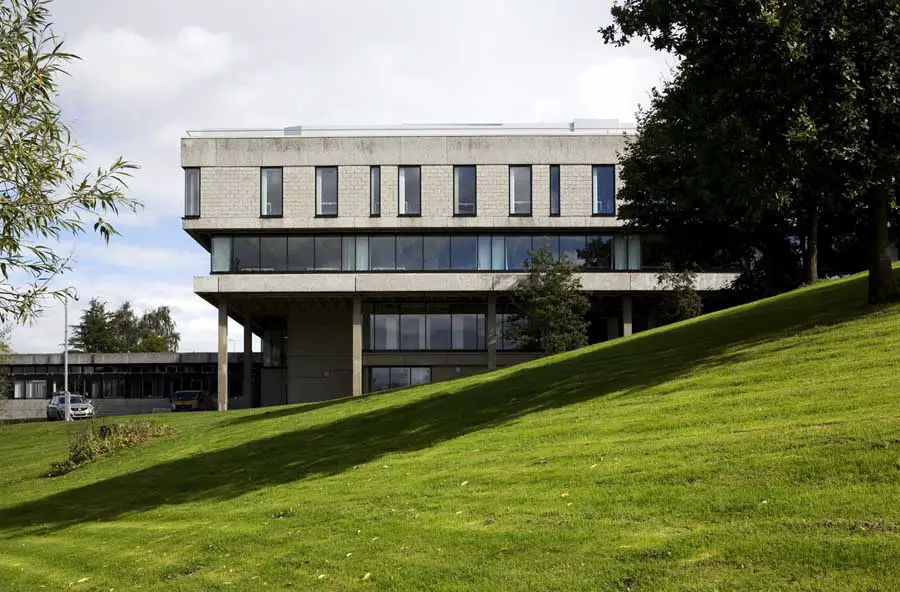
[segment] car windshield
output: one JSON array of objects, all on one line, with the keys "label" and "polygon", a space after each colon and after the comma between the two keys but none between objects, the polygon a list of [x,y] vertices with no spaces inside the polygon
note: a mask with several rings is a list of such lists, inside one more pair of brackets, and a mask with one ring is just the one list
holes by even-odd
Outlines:
[{"label": "car windshield", "polygon": [[174,396],[175,400],[183,401],[187,401],[199,398],[199,391],[182,391],[180,392],[176,392]]},{"label": "car windshield", "polygon": [[[80,404],[84,402],[83,398],[81,396],[71,395],[70,396],[70,404]],[[61,397],[62,402],[65,403],[65,397]]]}]

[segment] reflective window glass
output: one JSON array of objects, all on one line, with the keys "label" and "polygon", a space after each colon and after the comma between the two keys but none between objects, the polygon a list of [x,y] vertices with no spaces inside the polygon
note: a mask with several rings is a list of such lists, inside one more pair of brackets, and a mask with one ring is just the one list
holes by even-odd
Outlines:
[{"label": "reflective window glass", "polygon": [[437,312],[433,314],[430,308],[427,317],[427,327],[428,335],[427,348],[430,350],[450,350],[452,346],[451,315],[448,313],[443,313]]},{"label": "reflective window glass", "polygon": [[261,216],[282,216],[282,211],[283,192],[282,179],[282,168],[261,168]]},{"label": "reflective window glass", "polygon": [[371,263],[370,268],[375,271],[392,271],[396,269],[395,256],[395,236],[371,236],[369,239],[370,261]]},{"label": "reflective window glass", "polygon": [[462,216],[468,215],[472,216],[476,215],[476,166],[454,166],[454,214]]},{"label": "reflective window glass", "polygon": [[393,351],[399,349],[399,314],[373,314],[371,321],[372,349],[378,351]]},{"label": "reflective window glass", "polygon": [[316,216],[337,216],[338,212],[338,167],[316,167]]},{"label": "reflective window glass", "polygon": [[451,237],[451,268],[455,270],[474,270],[477,268],[478,256],[477,238],[474,236],[457,236],[455,235]]},{"label": "reflective window glass", "polygon": [[567,258],[569,262],[573,263],[578,266],[582,266],[584,262],[583,253],[585,249],[585,236],[560,236],[560,258]]},{"label": "reflective window glass", "polygon": [[586,240],[586,244],[581,256],[584,261],[584,268],[589,269],[606,270],[611,269],[612,259],[613,241],[611,236],[589,236]]},{"label": "reflective window glass", "polygon": [[261,271],[268,272],[284,272],[287,268],[287,241],[286,237],[266,237],[261,237],[260,244],[260,265]]},{"label": "reflective window glass", "polygon": [[424,367],[415,367],[410,369],[410,384],[413,386],[423,384],[427,384],[431,382],[431,368]]},{"label": "reflective window glass", "polygon": [[533,250],[537,251],[538,250],[545,246],[549,249],[553,262],[559,259],[559,236],[536,236],[533,240]]},{"label": "reflective window glass", "polygon": [[396,266],[398,271],[414,271],[423,269],[423,236],[398,236],[396,240],[397,256]]},{"label": "reflective window glass", "polygon": [[259,237],[236,236],[233,240],[233,269],[239,272],[258,271],[259,267],[259,258],[260,254],[259,247]]},{"label": "reflective window glass", "polygon": [[212,259],[211,272],[226,272],[231,271],[232,255],[232,241],[231,237],[213,237],[211,243],[211,257]]},{"label": "reflective window glass", "polygon": [[592,168],[593,186],[593,203],[592,210],[594,215],[613,215],[615,210],[614,191],[615,180],[614,179],[614,165],[596,165]]},{"label": "reflective window glass", "polygon": [[341,268],[342,250],[340,237],[315,237],[315,269],[325,271],[339,271]]},{"label": "reflective window glass", "polygon": [[451,261],[450,252],[450,237],[446,236],[426,236],[424,239],[424,270],[449,270]]},{"label": "reflective window glass", "polygon": [[416,166],[402,166],[398,168],[398,211],[400,215],[418,216],[421,212],[420,208],[421,196],[420,167]]},{"label": "reflective window glass", "polygon": [[381,367],[372,367],[370,370],[370,392],[375,392],[390,389],[390,369]]},{"label": "reflective window glass", "polygon": [[288,237],[288,262],[287,269],[290,271],[308,271],[315,269],[314,258],[314,239],[311,237]]},{"label": "reflective window glass", "polygon": [[529,254],[532,248],[532,240],[530,236],[510,236],[506,238],[506,251],[507,269],[512,270],[520,270],[524,269],[529,258]]},{"label": "reflective window glass", "polygon": [[407,314],[405,313],[400,316],[400,349],[405,350],[426,350],[426,314]]},{"label": "reflective window glass", "polygon": [[390,370],[390,388],[404,388],[410,386],[410,368],[406,367],[392,367]]}]

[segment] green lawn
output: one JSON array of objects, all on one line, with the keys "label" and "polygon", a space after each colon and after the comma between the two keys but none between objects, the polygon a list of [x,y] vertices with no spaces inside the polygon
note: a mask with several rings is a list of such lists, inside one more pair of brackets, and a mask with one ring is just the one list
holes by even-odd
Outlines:
[{"label": "green lawn", "polygon": [[265,590],[651,590],[900,590],[900,304],[874,309],[865,306],[865,277],[855,276],[636,336],[488,374],[354,400],[240,412],[153,416],[179,430],[180,436],[133,449],[55,479],[41,478],[51,462],[65,457],[71,424],[0,425],[0,590]]}]

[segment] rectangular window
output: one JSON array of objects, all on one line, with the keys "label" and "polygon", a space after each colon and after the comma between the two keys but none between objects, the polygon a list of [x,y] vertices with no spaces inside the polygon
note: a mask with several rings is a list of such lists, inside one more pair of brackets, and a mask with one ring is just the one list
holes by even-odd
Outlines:
[{"label": "rectangular window", "polygon": [[551,165],[549,170],[550,176],[550,216],[560,216],[560,165]]},{"label": "rectangular window", "polygon": [[615,214],[615,190],[614,165],[596,165],[592,167],[593,189],[593,215],[604,216],[610,216]]},{"label": "rectangular window", "polygon": [[314,254],[314,241],[313,237],[288,237],[288,271],[309,271],[315,269]]},{"label": "rectangular window", "polygon": [[368,236],[356,236],[356,271],[365,271],[369,270],[369,245]]},{"label": "rectangular window", "polygon": [[395,248],[395,236],[371,236],[369,239],[370,261],[370,269],[374,271],[393,271],[396,269]]},{"label": "rectangular window", "polygon": [[200,168],[184,168],[185,178],[185,204],[184,217],[200,217]]},{"label": "rectangular window", "polygon": [[497,271],[507,270],[505,237],[501,236],[492,236],[491,249],[492,253],[491,260],[491,269]]},{"label": "rectangular window", "polygon": [[451,313],[448,307],[439,305],[429,306],[427,318],[427,349],[434,351],[442,351],[452,349]]},{"label": "rectangular window", "polygon": [[532,241],[530,236],[511,236],[506,238],[506,258],[508,270],[522,270],[526,267],[532,247]]},{"label": "rectangular window", "polygon": [[452,316],[452,349],[457,350],[469,350],[471,351],[483,349],[483,315],[463,313],[454,313]]},{"label": "rectangular window", "polygon": [[394,351],[399,349],[399,314],[374,314],[371,321],[373,338],[372,349],[378,351]]},{"label": "rectangular window", "polygon": [[584,264],[585,236],[560,236],[560,259],[564,257],[570,262],[580,267]]},{"label": "rectangular window", "polygon": [[370,169],[370,216],[377,217],[381,215],[381,170],[380,166],[372,166]]},{"label": "rectangular window", "polygon": [[417,216],[421,215],[421,174],[420,167],[416,166],[400,166],[398,169],[398,211],[400,216]]},{"label": "rectangular window", "polygon": [[451,261],[450,252],[450,237],[446,236],[424,236],[424,269],[428,271],[449,270]]},{"label": "rectangular window", "polygon": [[423,236],[398,236],[396,240],[397,255],[396,268],[399,271],[415,271],[423,269]]},{"label": "rectangular window", "polygon": [[532,212],[532,183],[531,179],[532,175],[531,166],[509,166],[509,201],[510,215],[517,215],[530,216]]},{"label": "rectangular window", "polygon": [[491,269],[491,236],[478,236],[478,270],[484,270],[486,271]]},{"label": "rectangular window", "polygon": [[[587,238],[582,257],[584,261],[583,265],[585,269],[604,270],[612,269],[613,241],[612,236],[589,236]],[[617,264],[616,269],[620,268]]]},{"label": "rectangular window", "polygon": [[376,392],[390,389],[390,368],[382,367],[372,367],[370,370],[370,392]]},{"label": "rectangular window", "polygon": [[454,270],[468,271],[477,269],[478,255],[477,238],[474,236],[457,236],[455,235],[451,237],[451,268]]},{"label": "rectangular window", "polygon": [[260,253],[259,246],[260,244],[259,237],[236,236],[233,240],[233,270],[240,272],[249,272],[258,271]]},{"label": "rectangular window", "polygon": [[390,369],[390,388],[404,388],[410,386],[410,368],[406,367],[395,367]]},{"label": "rectangular window", "polygon": [[628,270],[628,239],[627,235],[616,234],[614,238],[613,245],[613,261],[615,270]]},{"label": "rectangular window", "polygon": [[334,217],[338,215],[338,167],[316,167],[316,215],[319,217]]},{"label": "rectangular window", "polygon": [[231,271],[232,251],[232,244],[231,237],[213,237],[211,241],[211,251],[212,259],[211,272],[227,273]]},{"label": "rectangular window", "polygon": [[400,349],[407,351],[418,351],[425,350],[426,346],[426,315],[417,313],[411,314],[404,312],[400,317]]},{"label": "rectangular window", "polygon": [[287,237],[262,237],[260,240],[260,271],[267,272],[284,272],[287,268]]},{"label": "rectangular window", "polygon": [[283,201],[283,170],[280,168],[261,168],[261,208],[260,212],[261,216],[281,217],[283,213],[282,207]]},{"label": "rectangular window", "polygon": [[559,236],[535,236],[533,239],[533,250],[537,251],[544,247],[545,247],[550,251],[552,261],[557,261],[559,258]]},{"label": "rectangular window", "polygon": [[454,215],[459,216],[475,216],[477,212],[476,179],[476,166],[454,166]]},{"label": "rectangular window", "polygon": [[427,367],[414,367],[410,369],[410,385],[413,386],[431,383],[431,369]]},{"label": "rectangular window", "polygon": [[318,271],[341,271],[342,252],[341,237],[315,237],[315,269]]}]

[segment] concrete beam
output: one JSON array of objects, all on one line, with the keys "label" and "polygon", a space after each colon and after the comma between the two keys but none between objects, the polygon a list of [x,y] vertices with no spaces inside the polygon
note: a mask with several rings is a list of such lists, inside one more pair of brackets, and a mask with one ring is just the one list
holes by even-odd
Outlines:
[{"label": "concrete beam", "polygon": [[217,360],[218,370],[217,408],[221,411],[227,410],[228,406],[228,310],[226,301],[222,300],[219,304],[218,309],[218,356]]}]

